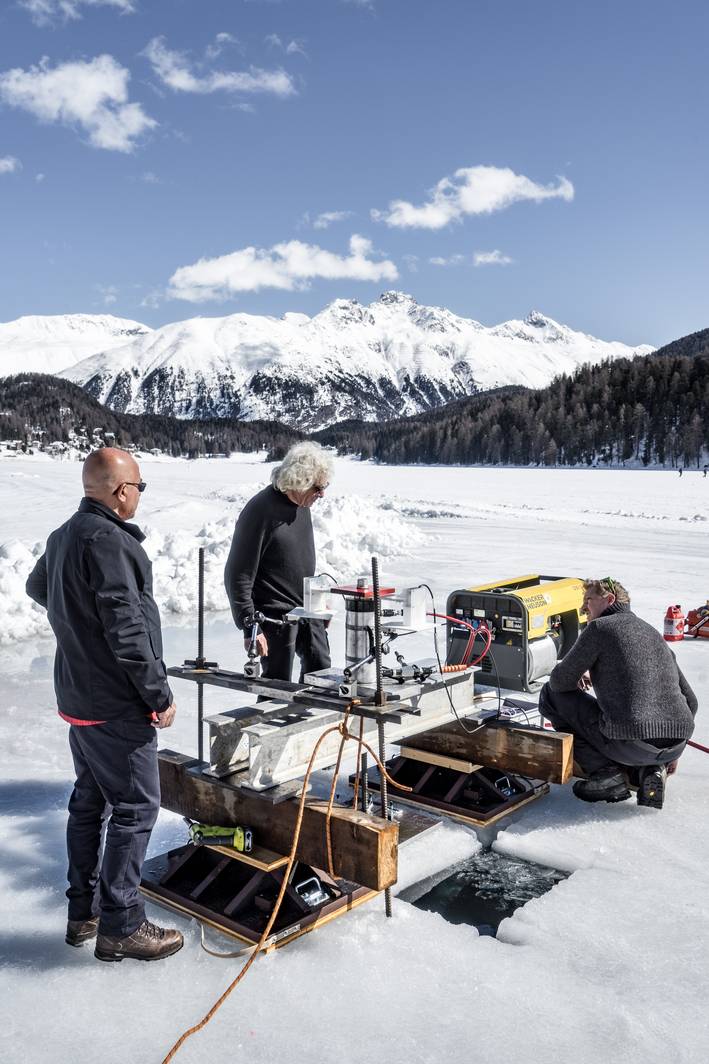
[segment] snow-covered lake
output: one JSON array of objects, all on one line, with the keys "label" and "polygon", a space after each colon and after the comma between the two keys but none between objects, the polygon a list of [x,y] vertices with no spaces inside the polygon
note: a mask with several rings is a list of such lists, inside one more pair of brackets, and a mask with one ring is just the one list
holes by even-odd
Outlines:
[{"label": "snow-covered lake", "polygon": [[[361,1059],[383,1056],[392,1064],[440,1063],[463,1056],[483,1062],[565,1060],[572,1064],[703,1063],[709,1058],[706,1000],[709,935],[709,846],[705,818],[709,789],[709,755],[688,749],[661,812],[637,808],[634,801],[600,808],[577,802],[565,786],[505,823],[494,844],[501,852],[573,872],[572,876],[501,923],[497,940],[396,899],[389,922],[379,899],[258,963],[206,1029],[188,1041],[176,1059],[195,1062]],[[201,1017],[237,972],[240,961],[219,961],[200,951],[196,925],[180,920],[187,946],[161,965],[100,965],[89,950],[64,946],[64,826],[72,773],[64,726],[53,711],[52,646],[43,616],[23,597],[24,578],[49,531],[68,517],[80,498],[80,465],[37,457],[0,460],[0,667],[4,681],[0,713],[0,882],[4,914],[0,931],[0,1057],[12,1062],[100,1061],[104,1064],[159,1062],[182,1030]],[[386,467],[338,459],[332,488],[313,512],[321,567],[344,577],[367,569],[371,553],[378,553],[383,579],[400,586],[428,580],[441,608],[449,591],[527,572],[618,577],[630,589],[636,611],[660,629],[667,604],[679,602],[687,609],[709,599],[709,480],[696,473],[601,471]],[[195,653],[196,547],[207,547],[207,604],[223,610],[222,569],[235,517],[244,501],[267,480],[270,468],[253,456],[237,460],[185,462],[150,459],[140,464],[148,486],[137,518],[146,530],[163,615],[167,661],[176,663]],[[479,844],[466,829],[449,824],[400,852],[401,885],[408,885],[475,852]],[[709,641],[677,644],[677,657],[700,699],[695,739],[708,745]],[[227,613],[212,612],[207,626],[206,653],[226,667],[240,667],[244,655]],[[178,722],[159,738],[162,745],[195,752],[195,695],[191,685],[177,683]],[[184,840],[182,821],[163,811],[150,846],[154,854]],[[227,691],[209,690],[207,712],[235,703]],[[342,644],[341,626],[335,621],[331,639],[336,659]],[[428,636],[419,636],[417,650],[429,655]]]}]

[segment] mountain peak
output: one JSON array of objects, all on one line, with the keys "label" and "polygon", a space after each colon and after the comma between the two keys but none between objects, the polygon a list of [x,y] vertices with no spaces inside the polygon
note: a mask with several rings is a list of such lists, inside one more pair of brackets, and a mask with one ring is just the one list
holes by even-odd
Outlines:
[{"label": "mountain peak", "polygon": [[389,290],[380,295],[378,302],[386,305],[405,304],[416,304],[417,302],[412,295],[402,292],[394,290]]},{"label": "mountain peak", "polygon": [[558,327],[558,323],[537,310],[531,310],[524,320],[524,323],[530,326],[540,328],[551,325],[557,327]]},{"label": "mountain peak", "polygon": [[522,319],[488,327],[440,306],[425,306],[406,293],[389,290],[366,306],[355,299],[336,299],[312,318],[292,312],[279,318],[243,313],[222,317],[200,317],[165,325],[155,330],[107,316],[57,316],[46,335],[39,335],[34,319],[0,327],[0,375],[32,371],[56,373],[76,382],[111,409],[135,413],[157,413],[187,418],[204,417],[274,418],[305,430],[350,418],[385,420],[427,410],[475,392],[508,384],[539,388],[561,373],[572,373],[580,364],[647,353],[647,349],[606,342],[574,331],[536,311]]}]

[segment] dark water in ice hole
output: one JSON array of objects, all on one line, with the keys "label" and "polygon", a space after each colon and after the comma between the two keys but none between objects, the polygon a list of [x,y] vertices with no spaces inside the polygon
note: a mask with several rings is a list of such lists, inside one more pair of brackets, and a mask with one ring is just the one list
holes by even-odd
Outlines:
[{"label": "dark water in ice hole", "polygon": [[473,856],[457,867],[453,874],[413,903],[416,907],[441,914],[449,923],[474,925],[482,935],[495,936],[500,922],[529,900],[543,895],[557,883],[567,878],[567,874],[550,868],[513,859],[489,850]]}]

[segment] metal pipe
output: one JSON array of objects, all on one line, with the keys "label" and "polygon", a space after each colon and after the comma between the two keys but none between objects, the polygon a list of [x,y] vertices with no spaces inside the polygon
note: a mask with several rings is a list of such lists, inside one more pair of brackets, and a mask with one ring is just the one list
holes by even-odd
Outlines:
[{"label": "metal pipe", "polygon": [[[381,603],[378,564],[378,560],[375,555],[372,559],[372,579],[374,610],[374,617],[376,684],[375,704],[382,707],[385,703],[385,697],[383,689],[381,640]],[[388,819],[388,789],[385,771],[385,748],[384,721],[380,718],[377,722],[378,733],[379,757],[382,767],[380,778],[381,813],[383,819]],[[385,913],[387,917],[392,917],[391,889],[386,887],[384,894],[385,898]]]},{"label": "metal pipe", "polygon": [[197,707],[198,735],[198,759],[200,763],[204,760],[203,738],[203,723],[204,707],[203,684],[198,682]]}]

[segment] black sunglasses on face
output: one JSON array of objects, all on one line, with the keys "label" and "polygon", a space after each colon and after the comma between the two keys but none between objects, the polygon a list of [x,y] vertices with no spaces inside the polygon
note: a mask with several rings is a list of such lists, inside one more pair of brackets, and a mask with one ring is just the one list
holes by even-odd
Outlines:
[{"label": "black sunglasses on face", "polygon": [[326,491],[330,484],[320,485],[314,483],[311,489],[318,493],[322,494]]},{"label": "black sunglasses on face", "polygon": [[117,494],[123,486],[134,486],[138,489],[139,493],[143,493],[147,486],[146,482],[142,481],[138,482],[124,482],[118,486],[115,490],[113,494]]}]

